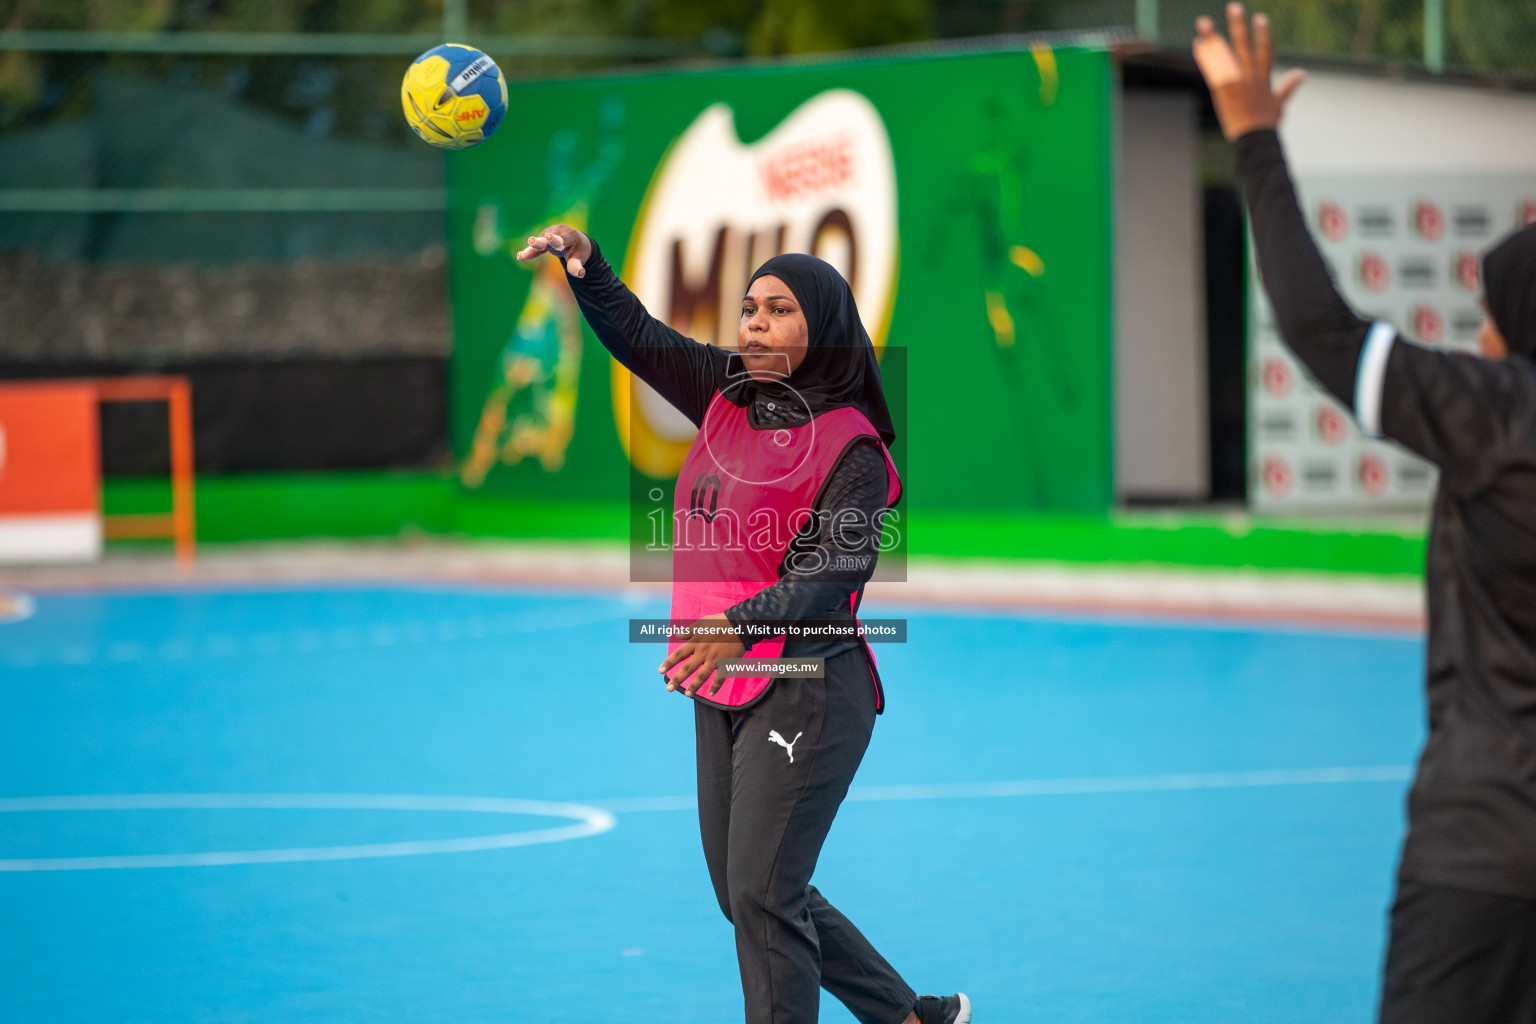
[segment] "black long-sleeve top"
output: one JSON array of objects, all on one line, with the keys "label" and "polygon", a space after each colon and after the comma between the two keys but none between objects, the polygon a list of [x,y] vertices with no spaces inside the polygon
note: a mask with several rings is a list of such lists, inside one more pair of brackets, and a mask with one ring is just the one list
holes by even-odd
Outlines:
[{"label": "black long-sleeve top", "polygon": [[[855,595],[855,608],[874,569],[876,545],[888,493],[887,464],[874,439],[860,440],[850,445],[834,467],[814,506],[818,513],[792,542],[779,581],[724,612],[746,639],[764,639],[772,628],[758,624],[808,620],[847,620],[850,616],[850,595]],[[713,395],[728,386],[728,353],[714,346],[695,342],[649,314],[637,297],[621,282],[594,242],[584,278],[566,277],[589,325],[612,356],[700,427]],[[759,397],[748,406],[749,420],[755,428],[797,425],[805,419],[805,411]],[[856,641],[790,641],[785,653],[803,657],[828,657],[856,647]],[[859,510],[855,525],[836,524],[838,511]],[[790,565],[827,567],[818,572],[795,572]],[[839,566],[861,563],[865,568],[852,572]],[[864,557],[852,561],[837,556],[856,553]]]},{"label": "black long-sleeve top", "polygon": [[1438,466],[1440,479],[1432,513],[1426,571],[1428,614],[1426,675],[1429,732],[1409,798],[1409,827],[1398,872],[1406,880],[1536,898],[1536,365],[1520,355],[1498,361],[1426,347],[1398,337],[1390,326],[1360,319],[1339,295],[1308,232],[1275,131],[1256,131],[1237,141],[1238,175],[1247,203],[1258,263],[1283,339],[1327,391],[1351,408],[1365,432],[1398,442]]}]

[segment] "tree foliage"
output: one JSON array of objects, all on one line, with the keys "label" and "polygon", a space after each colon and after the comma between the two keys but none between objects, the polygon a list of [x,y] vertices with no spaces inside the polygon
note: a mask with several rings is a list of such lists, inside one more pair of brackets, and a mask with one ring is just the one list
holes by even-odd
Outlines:
[{"label": "tree foliage", "polygon": [[[1250,5],[1270,13],[1277,45],[1283,50],[1415,65],[1423,61],[1425,44],[1425,0],[1250,0]],[[1444,54],[1448,68],[1491,75],[1536,79],[1536,0],[1444,0]],[[1197,12],[1217,14],[1221,4],[1163,2],[1165,36],[1177,35]]]},{"label": "tree foliage", "polygon": [[[843,0],[839,3],[805,0],[469,0],[470,25],[484,32],[702,39],[709,32],[728,35],[753,54],[779,54],[855,48],[929,38],[933,0]],[[443,0],[196,0],[0,0],[0,26],[15,29],[76,29],[154,31],[203,30],[373,32],[433,32],[442,25]]]}]

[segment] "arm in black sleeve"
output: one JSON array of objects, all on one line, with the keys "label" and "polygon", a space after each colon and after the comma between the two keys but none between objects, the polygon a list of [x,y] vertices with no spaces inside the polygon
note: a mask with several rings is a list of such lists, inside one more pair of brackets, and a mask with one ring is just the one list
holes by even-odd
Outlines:
[{"label": "arm in black sleeve", "polygon": [[723,374],[728,354],[714,346],[695,342],[649,314],[641,302],[616,275],[593,240],[591,254],[584,264],[587,273],[581,279],[567,275],[567,280],[588,324],[611,355],[697,425],[701,424],[709,402]]},{"label": "arm in black sleeve", "polygon": [[829,477],[816,505],[815,531],[806,533],[792,543],[779,581],[724,612],[749,641],[770,637],[767,627],[753,633],[751,624],[841,617],[849,611],[849,597],[872,577],[877,559],[881,515],[886,508],[888,477],[884,458],[873,439],[859,439],[846,450]]},{"label": "arm in black sleeve", "polygon": [[1323,258],[1309,232],[1289,174],[1278,134],[1270,129],[1246,133],[1236,142],[1237,174],[1248,210],[1250,226],[1262,281],[1270,300],[1283,341],[1330,394],[1353,409],[1357,367],[1370,323],[1356,315],[1336,289]]},{"label": "arm in black sleeve", "polygon": [[1284,341],[1332,395],[1349,406],[1366,434],[1395,440],[1439,467],[1447,484],[1462,494],[1485,484],[1511,457],[1511,438],[1517,435],[1532,390],[1527,367],[1434,349],[1402,339],[1387,324],[1372,324],[1358,317],[1339,294],[1306,227],[1276,132],[1266,130],[1247,133],[1236,142],[1238,174],[1247,203],[1261,274]]}]

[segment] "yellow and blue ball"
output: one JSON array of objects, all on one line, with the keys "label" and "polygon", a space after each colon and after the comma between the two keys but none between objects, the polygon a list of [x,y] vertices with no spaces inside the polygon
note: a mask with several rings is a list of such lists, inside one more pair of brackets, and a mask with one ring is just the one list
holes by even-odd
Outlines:
[{"label": "yellow and blue ball", "polygon": [[420,139],[440,148],[458,150],[475,146],[490,136],[504,117],[508,99],[506,82],[495,62],[480,50],[460,44],[442,44],[425,52],[410,65],[402,84],[402,104],[407,122]]}]

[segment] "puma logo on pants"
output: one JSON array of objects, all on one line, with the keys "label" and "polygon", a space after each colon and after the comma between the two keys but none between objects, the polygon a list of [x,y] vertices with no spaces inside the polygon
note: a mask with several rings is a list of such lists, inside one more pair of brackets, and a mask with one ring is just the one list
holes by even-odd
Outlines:
[{"label": "puma logo on pants", "polygon": [[777,730],[771,730],[768,737],[769,741],[777,744],[785,748],[788,753],[789,761],[792,764],[794,760],[794,746],[804,733],[799,731],[793,740],[786,742]]}]

